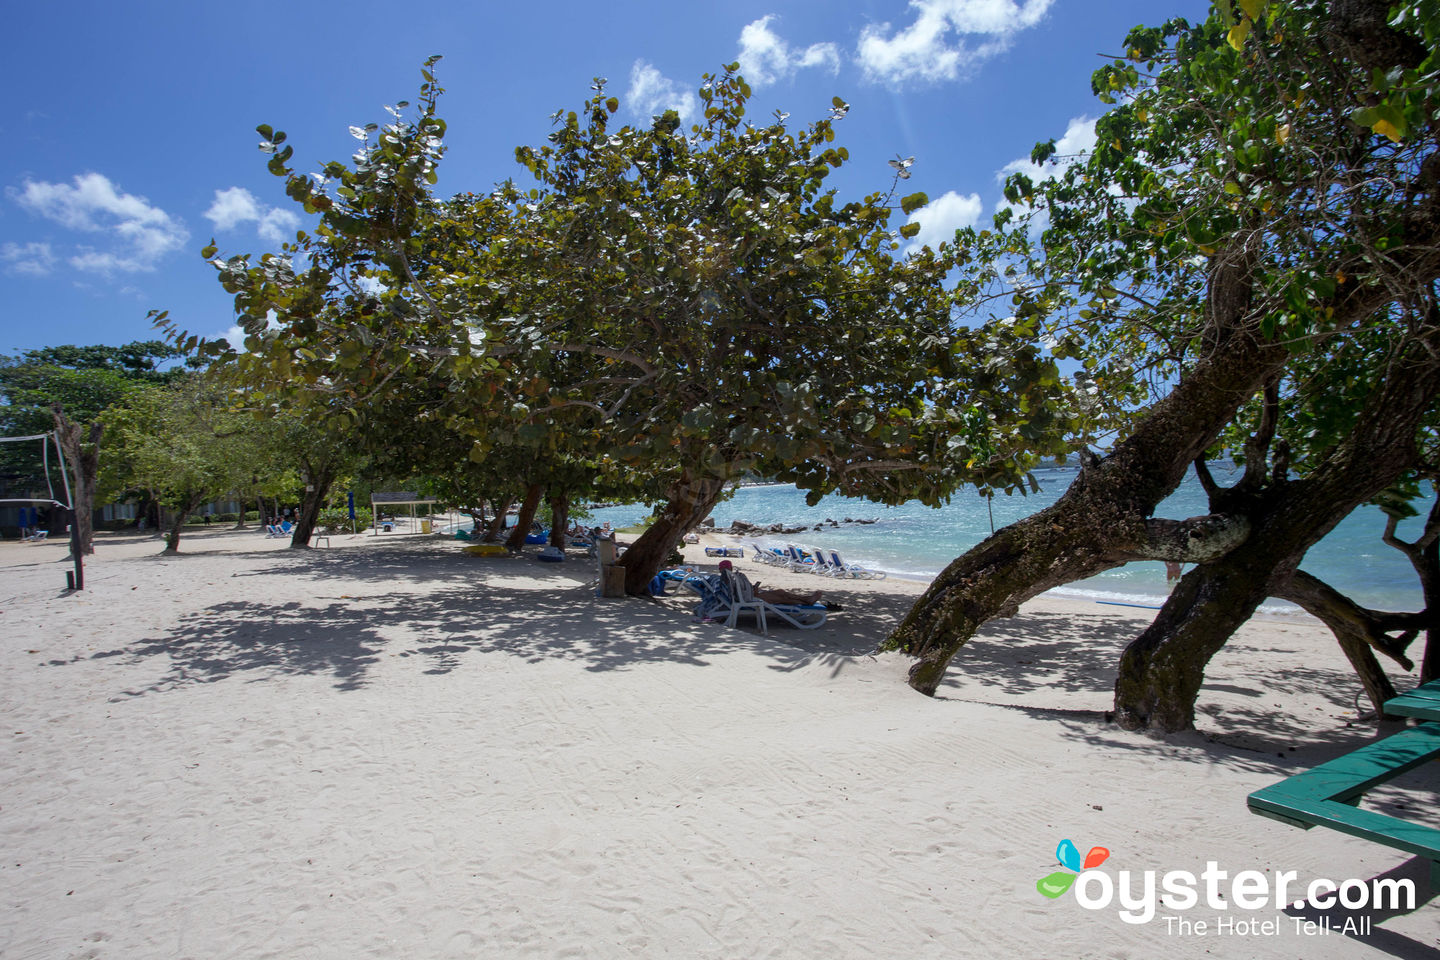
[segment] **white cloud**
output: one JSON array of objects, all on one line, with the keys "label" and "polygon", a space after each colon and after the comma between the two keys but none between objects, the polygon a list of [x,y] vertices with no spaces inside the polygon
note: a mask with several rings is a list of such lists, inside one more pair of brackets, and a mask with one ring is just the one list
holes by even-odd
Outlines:
[{"label": "white cloud", "polygon": [[895,32],[889,23],[867,26],[862,30],[856,54],[868,79],[897,86],[909,81],[934,82],[960,79],[988,58],[1005,50],[1014,34],[1038,24],[1055,0],[911,0],[910,6],[916,13],[913,23]]},{"label": "white cloud", "polygon": [[833,74],[838,74],[840,66],[840,55],[834,43],[818,43],[796,52],[768,26],[776,16],[768,15],[745,26],[740,33],[740,51],[737,58],[740,65],[740,72],[753,87],[760,87],[792,76],[798,69],[815,67],[826,68]]},{"label": "white cloud", "polygon": [[241,187],[233,187],[223,190],[217,190],[211,207],[205,211],[204,216],[211,221],[217,231],[229,231],[244,223],[254,222],[259,237],[274,246],[290,241],[300,224],[299,217],[289,210],[277,207],[268,207],[261,203],[247,190]]},{"label": "white cloud", "polygon": [[983,204],[978,194],[960,195],[953,191],[949,191],[910,214],[907,223],[920,223],[920,229],[904,252],[909,254],[924,245],[936,250],[942,242],[953,242],[955,230],[976,225],[983,209]]},{"label": "white cloud", "polygon": [[240,187],[233,187],[228,189],[216,191],[214,201],[209,209],[205,211],[204,216],[209,219],[217,230],[227,231],[244,222],[259,220],[261,215],[259,201],[247,190]]},{"label": "white cloud", "polygon": [[56,257],[49,243],[35,242],[22,245],[11,242],[0,245],[0,263],[4,263],[8,272],[32,276],[43,276],[50,273],[56,261]]},{"label": "white cloud", "polygon": [[[1060,176],[1068,166],[1083,160],[1094,149],[1096,142],[1095,119],[1082,116],[1069,121],[1065,134],[1056,141],[1055,155],[1044,165],[1034,163],[1028,156],[1017,159],[1005,165],[996,175],[996,180],[1002,183],[1012,174],[1023,173],[1036,183]],[[1042,209],[1028,211],[1031,217],[1028,229],[1037,235],[1049,225],[1048,212]],[[1014,208],[1018,214],[1024,209],[1003,201],[999,209]]]},{"label": "white cloud", "polygon": [[280,208],[271,208],[260,219],[256,229],[261,238],[276,246],[294,240],[294,236],[300,225],[300,220],[293,212]]},{"label": "white cloud", "polygon": [[237,324],[231,326],[218,336],[210,339],[224,339],[233,347],[242,352],[247,352],[244,344],[246,334],[242,327]]},{"label": "white cloud", "polygon": [[1008,164],[997,173],[997,179],[1003,182],[1012,173],[1024,173],[1036,181],[1056,176],[1070,165],[1081,160],[1094,149],[1096,142],[1095,119],[1082,116],[1069,121],[1065,134],[1056,141],[1056,150],[1052,160],[1045,165],[1036,164],[1027,157],[1017,159]]},{"label": "white cloud", "polygon": [[[240,352],[248,352],[245,343],[247,332],[238,324],[233,324],[222,332],[213,335],[208,339],[226,339],[231,346]],[[276,312],[272,310],[266,313],[267,330],[272,331],[281,329]]]},{"label": "white cloud", "polygon": [[642,60],[636,60],[632,67],[629,90],[626,96],[630,109],[636,116],[649,118],[671,109],[676,110],[682,121],[688,122],[698,111],[698,99],[693,92],[683,90],[673,81],[665,77],[653,66]]},{"label": "white cloud", "polygon": [[190,235],[183,224],[142,197],[121,192],[103,174],[89,173],[75,177],[72,184],[26,181],[23,191],[10,191],[13,199],[29,211],[73,230],[94,234],[108,234],[110,241],[107,247],[84,246],[68,261],[76,269],[104,274],[153,270],[158,260],[188,243]]}]

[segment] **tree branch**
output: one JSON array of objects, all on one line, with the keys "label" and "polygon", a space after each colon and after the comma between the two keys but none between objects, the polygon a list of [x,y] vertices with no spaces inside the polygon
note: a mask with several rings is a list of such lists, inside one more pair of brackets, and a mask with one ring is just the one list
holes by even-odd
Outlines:
[{"label": "tree branch", "polygon": [[1218,559],[1236,549],[1248,538],[1251,528],[1249,519],[1242,515],[1211,514],[1179,521],[1161,518],[1149,518],[1144,521],[1145,541],[1127,544],[1110,552],[1127,560],[1159,560],[1180,562],[1203,563]]},{"label": "tree branch", "polygon": [[[1363,608],[1321,580],[1303,571],[1297,571],[1283,583],[1272,586],[1271,595],[1295,603],[1325,623],[1343,643],[1346,637],[1357,640],[1387,656],[1408,671],[1415,665],[1404,653],[1421,629],[1429,624],[1431,616],[1427,610],[1417,613],[1393,613]],[[1390,636],[1395,631],[1403,631],[1397,636]]]}]

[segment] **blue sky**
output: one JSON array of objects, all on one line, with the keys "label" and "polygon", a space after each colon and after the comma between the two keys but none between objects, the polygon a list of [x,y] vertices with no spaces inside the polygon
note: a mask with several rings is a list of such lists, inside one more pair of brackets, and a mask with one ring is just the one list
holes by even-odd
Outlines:
[{"label": "blue sky", "polygon": [[1101,105],[1089,94],[1089,76],[1134,24],[1204,16],[1208,5],[1194,0],[838,0],[742,0],[722,5],[673,2],[502,4],[475,2],[317,4],[302,0],[243,4],[85,1],[65,4],[10,4],[1,78],[11,104],[0,124],[0,354],[55,344],[121,343],[155,336],[145,313],[158,308],[190,332],[221,336],[232,326],[230,303],[198,252],[213,236],[226,254],[270,250],[304,223],[256,148],[259,122],[287,131],[299,170],[348,157],[356,149],[347,127],[388,120],[383,105],[416,97],[422,60],[440,53],[441,114],[450,126],[438,192],[482,191],[503,178],[524,176],[512,157],[517,145],[543,143],[554,110],[577,107],[594,77],[605,77],[627,120],[639,121],[668,106],[687,109],[702,75],[738,59],[755,93],[750,113],[759,123],[778,108],[800,124],[827,115],[833,95],[852,104],[835,141],[849,149],[852,162],[831,182],[847,197],[887,188],[895,155],[916,158],[907,192],[926,191],[921,237],[945,237],[960,224],[988,220],[1000,201],[1000,179],[1043,138],[1083,150]]}]

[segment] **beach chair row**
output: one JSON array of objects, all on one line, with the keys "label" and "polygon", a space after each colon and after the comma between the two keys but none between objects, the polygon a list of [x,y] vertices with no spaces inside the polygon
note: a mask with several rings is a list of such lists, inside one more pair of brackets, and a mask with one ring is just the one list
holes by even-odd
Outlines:
[{"label": "beach chair row", "polygon": [[835,550],[823,551],[815,548],[803,549],[794,545],[788,545],[783,548],[768,548],[754,547],[754,560],[794,571],[841,578],[874,579],[884,579],[886,575],[883,571],[874,570],[858,564],[845,562]]}]

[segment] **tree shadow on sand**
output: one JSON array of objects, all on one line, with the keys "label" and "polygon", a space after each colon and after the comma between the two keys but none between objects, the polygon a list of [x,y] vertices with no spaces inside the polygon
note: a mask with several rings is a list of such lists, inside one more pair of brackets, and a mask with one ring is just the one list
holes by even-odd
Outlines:
[{"label": "tree shadow on sand", "polygon": [[[90,656],[161,666],[155,681],[117,694],[117,700],[231,678],[257,681],[290,675],[330,677],[339,691],[363,688],[382,657],[419,659],[424,675],[446,675],[477,655],[503,655],[530,663],[570,659],[593,671],[621,670],[652,661],[704,666],[718,655],[744,650],[767,659],[779,671],[830,666],[837,675],[857,658],[870,654],[908,610],[914,598],[847,588],[842,581],[820,584],[826,598],[842,605],[819,630],[795,630],[776,625],[765,638],[747,624],[736,630],[691,619],[695,598],[683,593],[656,600],[594,598],[591,563],[539,564],[531,556],[478,559],[431,540],[343,549],[269,552],[236,575],[250,599],[220,601],[186,615],[166,633]],[[1210,732],[1150,740],[1120,733],[1106,719],[1118,654],[1142,626],[1134,617],[1031,611],[991,624],[963,649],[940,696],[1016,710],[1060,724],[1065,735],[1123,749],[1174,755],[1177,745],[1196,762],[1236,761],[1282,777],[1375,737],[1374,727],[1359,723],[1336,737],[1330,714],[1290,715],[1273,707],[1294,692],[1347,691],[1345,672],[1295,665],[1274,676],[1233,678],[1201,693],[1202,720]],[[266,601],[266,577],[299,578],[312,585],[312,596],[303,602]],[[1074,708],[1038,706],[1038,694],[1058,691],[1075,699]],[[1229,693],[1222,715],[1216,715],[1205,694],[1220,689]],[[1326,702],[1341,711],[1349,706],[1344,693],[1326,693]],[[913,695],[897,683],[897,696]]]},{"label": "tree shadow on sand", "polygon": [[[330,676],[339,691],[365,687],[376,664],[385,656],[421,659],[425,675],[443,675],[461,667],[467,658],[496,653],[533,663],[555,660],[576,660],[592,671],[621,670],[652,661],[704,666],[716,655],[747,648],[782,665],[805,658],[807,652],[745,631],[692,622],[687,609],[666,603],[631,600],[597,600],[591,588],[564,575],[535,571],[539,580],[523,588],[468,580],[467,590],[441,590],[419,595],[396,591],[360,596],[342,594],[315,598],[312,602],[223,601],[187,615],[166,635],[89,655],[86,659],[114,659],[134,664],[158,661],[164,672],[153,683],[117,694],[122,699],[233,678],[257,681],[291,675]],[[376,573],[370,580],[386,581],[384,573]],[[55,667],[71,661],[51,661]]]}]

